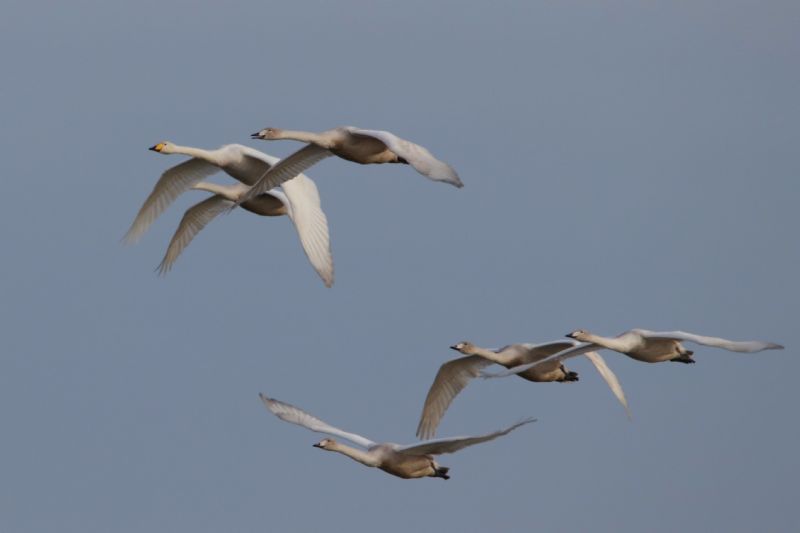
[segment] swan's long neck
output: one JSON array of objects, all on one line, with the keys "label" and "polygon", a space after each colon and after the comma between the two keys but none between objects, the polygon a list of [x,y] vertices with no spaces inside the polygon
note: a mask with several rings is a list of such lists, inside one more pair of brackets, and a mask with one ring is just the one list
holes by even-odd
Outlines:
[{"label": "swan's long neck", "polygon": [[220,157],[219,150],[207,150],[193,147],[177,145],[172,145],[169,151],[163,153],[170,153],[181,154],[197,158],[219,166],[223,163]]},{"label": "swan's long neck", "polygon": [[381,463],[374,454],[343,444],[337,442],[326,449],[328,450],[337,452],[347,456],[360,463],[370,467],[378,467]]},{"label": "swan's long neck", "polygon": [[612,350],[624,353],[630,351],[633,347],[631,343],[624,337],[612,337],[614,338],[605,337],[593,334],[586,334],[584,337],[586,342],[590,342]]},{"label": "swan's long neck", "polygon": [[325,140],[322,135],[318,133],[296,130],[285,130],[281,129],[274,139],[284,139],[301,141],[303,142],[317,144],[325,144]]},{"label": "swan's long neck", "polygon": [[233,201],[237,201],[243,192],[250,188],[246,186],[228,185],[229,186],[206,182],[200,182],[191,187],[194,189],[207,191],[222,196],[227,199]]},{"label": "swan's long neck", "polygon": [[489,360],[493,362],[501,365],[505,363],[508,359],[500,354],[488,349],[476,346],[475,346],[469,355],[477,355]]}]

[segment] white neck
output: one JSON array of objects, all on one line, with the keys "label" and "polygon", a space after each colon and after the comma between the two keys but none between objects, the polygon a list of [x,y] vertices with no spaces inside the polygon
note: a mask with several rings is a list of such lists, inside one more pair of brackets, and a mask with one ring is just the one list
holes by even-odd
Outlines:
[{"label": "white neck", "polygon": [[624,335],[617,337],[610,338],[588,333],[584,337],[586,342],[590,342],[609,349],[620,352],[625,353],[629,351],[633,348],[633,343]]},{"label": "white neck", "polygon": [[502,355],[491,350],[481,347],[475,346],[473,350],[468,355],[475,355],[480,356],[493,362],[502,365],[507,362],[509,358]]},{"label": "white neck", "polygon": [[281,130],[276,138],[277,139],[284,139],[295,140],[315,144],[324,144],[324,140],[322,135],[318,133],[295,130]]},{"label": "white neck", "polygon": [[222,156],[223,151],[219,149],[212,150],[208,150],[192,147],[172,144],[167,150],[162,150],[162,153],[173,154],[181,154],[197,158],[206,161],[215,165],[220,166],[224,163]]},{"label": "white neck", "polygon": [[336,442],[336,443],[330,446],[327,450],[337,452],[347,456],[360,463],[370,467],[379,467],[380,462],[375,455],[367,451],[364,451],[347,445]]}]

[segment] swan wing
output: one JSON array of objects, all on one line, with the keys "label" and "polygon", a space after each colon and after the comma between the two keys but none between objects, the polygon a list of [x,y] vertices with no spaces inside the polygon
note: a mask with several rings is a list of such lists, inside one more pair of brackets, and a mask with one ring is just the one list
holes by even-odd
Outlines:
[{"label": "swan wing", "polygon": [[321,202],[318,190],[314,182],[305,175],[301,174],[281,185],[288,200],[290,217],[294,224],[304,250],[310,262],[323,281],[326,287],[331,287],[334,280],[334,269],[327,218],[321,207]]},{"label": "swan wing", "polygon": [[624,392],[618,378],[606,363],[604,359],[596,351],[590,351],[584,354],[592,363],[610,388],[612,392],[624,408],[629,419],[632,418]]},{"label": "swan wing", "polygon": [[347,129],[351,134],[371,137],[379,140],[385,144],[387,148],[406,161],[420,173],[433,180],[445,182],[460,188],[464,186],[455,170],[449,165],[435,158],[426,148],[401,138],[387,131],[361,129],[350,127]]},{"label": "swan wing", "polygon": [[412,445],[399,446],[394,450],[409,455],[435,455],[453,453],[469,446],[493,440],[499,437],[507,434],[517,428],[528,423],[536,421],[536,418],[528,418],[516,423],[509,427],[495,432],[479,436],[467,436],[442,438],[423,441]]},{"label": "swan wing", "polygon": [[543,360],[538,361],[516,366],[496,373],[481,372],[480,377],[485,378],[500,378],[518,374],[527,370],[535,366],[554,359],[564,360],[581,355],[599,348],[596,344],[586,343],[569,348]]},{"label": "swan wing", "polygon": [[266,407],[279,418],[284,421],[302,426],[312,431],[337,436],[350,441],[365,448],[369,448],[377,444],[368,439],[357,434],[347,432],[332,426],[324,422],[310,414],[294,406],[266,396],[259,392],[259,396]]},{"label": "swan wing", "polygon": [[122,239],[127,245],[137,242],[150,226],[174,201],[177,197],[197,183],[219,171],[219,167],[201,159],[193,158],[168,169],[163,173],[140,209],[130,228]]},{"label": "swan wing", "polygon": [[215,195],[189,208],[184,214],[169,244],[165,255],[157,269],[160,275],[164,275],[171,270],[173,264],[183,251],[200,231],[212,220],[219,215],[230,210],[234,203],[220,195]]},{"label": "swan wing", "polygon": [[551,342],[539,344],[525,344],[517,345],[524,349],[522,356],[525,364],[541,362],[553,355],[575,346],[578,342],[574,341],[566,341],[560,340]]},{"label": "swan wing", "polygon": [[783,349],[784,347],[778,344],[760,341],[733,341],[721,338],[698,335],[681,331],[660,332],[656,332],[645,330],[635,330],[635,332],[646,338],[673,339],[672,340],[693,342],[698,344],[715,347],[737,352],[749,353],[772,349]]},{"label": "swan wing", "polygon": [[239,205],[256,196],[276,187],[300,174],[323,159],[333,155],[330,151],[314,144],[309,144],[285,158],[273,166],[259,178],[248,192],[241,197],[237,203]]},{"label": "swan wing", "polygon": [[493,363],[489,360],[477,355],[473,355],[452,360],[441,365],[427,394],[416,433],[418,438],[425,439],[433,437],[442,418],[454,399],[472,379],[478,376],[480,370]]}]

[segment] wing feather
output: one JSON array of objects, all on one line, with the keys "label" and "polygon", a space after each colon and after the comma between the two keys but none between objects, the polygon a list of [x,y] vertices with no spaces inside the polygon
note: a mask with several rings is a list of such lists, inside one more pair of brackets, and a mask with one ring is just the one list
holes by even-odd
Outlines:
[{"label": "wing feather", "polygon": [[596,351],[590,351],[584,354],[592,363],[610,388],[612,392],[624,408],[629,419],[632,418],[628,403],[621,385],[616,375],[608,366],[603,358]]},{"label": "wing feather", "polygon": [[265,193],[300,174],[323,159],[334,155],[326,149],[313,144],[310,144],[293,153],[276,164],[260,177],[249,191],[241,197],[237,203],[239,205],[252,198],[260,194]]},{"label": "wing feather", "polygon": [[387,148],[405,160],[420,173],[433,180],[445,182],[460,188],[464,186],[455,170],[449,165],[437,159],[424,147],[401,138],[387,131],[362,129],[350,127],[347,129],[353,134],[371,137],[379,140],[385,144]]},{"label": "wing feather", "polygon": [[504,429],[480,436],[465,436],[444,438],[428,440],[412,445],[398,446],[395,450],[402,453],[410,455],[435,455],[453,453],[469,446],[492,440],[509,433],[519,427],[528,423],[535,422],[536,418],[529,418],[523,420]]},{"label": "wing feather", "polygon": [[439,369],[426,397],[416,434],[418,438],[428,439],[434,436],[441,420],[454,399],[468,384],[471,380],[479,375],[479,371],[493,362],[480,356],[467,356],[444,363]]},{"label": "wing feather", "polygon": [[183,251],[206,225],[217,216],[230,210],[234,203],[219,195],[214,195],[194,205],[185,212],[169,244],[164,257],[157,268],[158,273],[163,276],[170,271],[174,263]]},{"label": "wing feather", "polygon": [[350,441],[365,448],[370,448],[376,444],[372,441],[357,434],[347,432],[330,425],[297,407],[266,396],[262,393],[258,393],[266,408],[282,420],[304,427],[312,431],[337,436]]},{"label": "wing feather", "polygon": [[123,242],[130,244],[137,242],[150,226],[175,200],[179,196],[197,183],[219,171],[219,167],[201,159],[193,158],[168,169],[163,173],[140,209],[130,228],[123,238]]},{"label": "wing feather", "polygon": [[735,352],[750,353],[773,349],[785,349],[782,345],[768,342],[758,341],[733,341],[716,337],[703,336],[682,331],[656,332],[645,330],[634,330],[645,338],[659,338],[693,342],[698,344],[720,348]]},{"label": "wing feather", "polygon": [[313,181],[301,173],[295,178],[283,183],[282,187],[290,204],[289,212],[304,250],[310,262],[327,287],[331,287],[334,280],[334,269],[327,218],[321,207],[321,202],[317,187]]}]

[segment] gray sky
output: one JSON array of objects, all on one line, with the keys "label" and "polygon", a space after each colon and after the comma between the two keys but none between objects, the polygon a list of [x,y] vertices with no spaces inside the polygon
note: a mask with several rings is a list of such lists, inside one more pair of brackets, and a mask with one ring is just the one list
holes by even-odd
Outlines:
[{"label": "gray sky", "polygon": [[[798,361],[795,335],[800,308],[798,226],[800,5],[791,1],[669,2],[385,2],[182,2],[7,2],[0,18],[0,126],[5,204],[0,212],[2,356],[0,366],[0,528],[3,532],[170,531],[485,531],[495,527],[510,531],[797,531]],[[119,240],[161,172],[182,159],[145,150],[161,140],[208,148],[239,141],[281,157],[300,147],[296,142],[249,142],[249,133],[266,126],[319,130],[342,124],[389,130],[426,146],[461,172],[464,190],[429,182],[405,166],[362,167],[331,158],[312,169],[330,222],[337,277],[333,290],[325,289],[305,259],[289,222],[236,212],[209,225],[162,280],[153,272],[184,209],[203,194],[186,194],[135,247],[123,248]],[[310,447],[320,436],[276,420],[258,402],[259,391],[298,405],[334,424],[377,440],[411,442],[427,388],[452,343],[468,339],[485,346],[554,340],[577,327],[611,335],[635,327],[781,342],[787,350],[744,355],[697,347],[697,365],[645,365],[612,353],[606,358],[625,386],[635,419],[631,423],[586,360],[570,362],[582,379],[578,384],[533,384],[517,379],[474,383],[457,399],[441,425],[440,435],[488,432],[530,415],[540,420],[500,440],[442,458],[453,479],[403,481]]]}]

